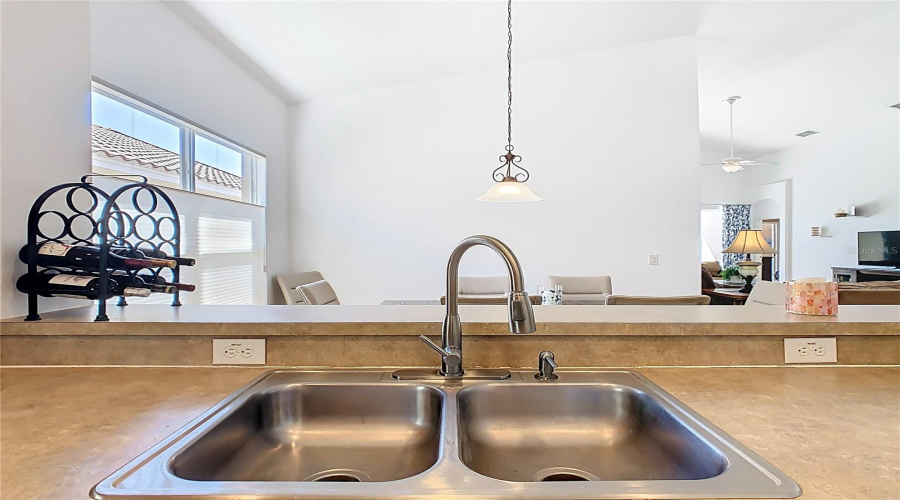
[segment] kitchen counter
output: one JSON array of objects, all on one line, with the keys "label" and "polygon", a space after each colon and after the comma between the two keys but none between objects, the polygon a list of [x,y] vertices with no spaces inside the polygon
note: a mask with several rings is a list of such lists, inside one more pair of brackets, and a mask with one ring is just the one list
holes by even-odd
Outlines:
[{"label": "kitchen counter", "polygon": [[[355,335],[419,335],[441,325],[445,311],[444,306],[396,306],[360,305],[338,306],[203,306],[131,305],[124,307],[109,305],[108,310],[109,322],[93,322],[97,308],[87,306],[41,314],[42,321],[24,322],[22,317],[2,320],[2,335],[56,336],[145,335],[184,335],[205,336],[246,333],[250,324],[259,336],[333,335],[351,332]],[[671,336],[694,335],[811,335],[900,335],[900,306],[841,306],[837,316],[807,316],[787,313],[782,307],[752,306],[534,306],[538,334],[631,336],[636,335]],[[482,335],[508,335],[507,307],[500,305],[463,305],[459,310],[467,333]]]},{"label": "kitchen counter", "polygon": [[[637,370],[796,480],[804,489],[803,499],[894,500],[900,497],[900,367],[781,367],[773,368],[677,368]],[[121,368],[55,367],[51,368],[5,368],[0,371],[0,496],[5,500],[73,500],[86,498],[91,486],[265,370],[261,369],[221,368]]]},{"label": "kitchen counter", "polygon": [[[41,321],[25,322],[19,317],[0,322],[0,360],[3,365],[101,365],[210,366],[213,339],[261,338],[266,340],[266,366],[371,367],[374,352],[380,365],[432,366],[436,355],[420,342],[419,335],[440,336],[445,309],[441,306],[172,306],[136,304],[125,307],[109,306],[110,322],[93,322],[95,308],[87,307],[45,313]],[[535,306],[536,333],[525,336],[510,336],[506,307],[501,305],[467,305],[460,309],[469,366],[531,367],[538,352],[552,344],[566,367],[631,366],[716,366],[784,364],[783,338],[837,337],[838,363],[848,365],[900,365],[900,306],[841,306],[838,317],[793,315],[776,306]]]}]

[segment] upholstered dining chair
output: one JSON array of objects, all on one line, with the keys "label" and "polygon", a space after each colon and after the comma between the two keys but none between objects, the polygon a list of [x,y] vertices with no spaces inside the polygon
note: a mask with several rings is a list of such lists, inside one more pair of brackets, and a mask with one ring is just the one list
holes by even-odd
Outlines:
[{"label": "upholstered dining chair", "polygon": [[283,294],[286,304],[291,305],[305,305],[307,304],[305,299],[298,289],[299,286],[322,280],[323,278],[320,272],[316,271],[276,275],[276,281]]},{"label": "upholstered dining chair", "polygon": [[466,276],[460,276],[458,282],[458,294],[460,298],[476,298],[495,297],[505,298],[510,291],[509,284],[509,278],[505,276],[477,277]]},{"label": "upholstered dining chair", "polygon": [[300,285],[297,287],[303,297],[308,305],[341,305],[334,290],[327,280],[320,280],[312,283]]},{"label": "upholstered dining chair", "polygon": [[323,277],[321,273],[317,271],[277,275],[276,280],[283,294],[286,304],[291,305],[317,305],[311,304],[300,290],[299,287],[303,285],[308,285],[319,281],[323,281]]},{"label": "upholstered dining chair", "polygon": [[616,295],[610,295],[606,297],[606,305],[709,305],[711,297],[703,295],[677,296],[638,296]]},{"label": "upholstered dining chair", "polygon": [[[510,290],[508,276],[479,277],[459,276],[458,289],[459,304],[464,305],[470,304],[479,305],[493,305],[506,304]],[[529,298],[533,305],[539,305],[542,298],[538,295],[530,295]],[[440,303],[446,305],[446,296],[441,296]]]},{"label": "upholstered dining chair", "polygon": [[786,283],[759,280],[753,287],[744,305],[765,306],[776,306],[785,307],[786,297]]},{"label": "upholstered dining chair", "polygon": [[549,282],[551,288],[556,285],[561,285],[563,292],[563,305],[604,305],[608,295],[612,294],[612,285],[610,276],[548,276]]}]

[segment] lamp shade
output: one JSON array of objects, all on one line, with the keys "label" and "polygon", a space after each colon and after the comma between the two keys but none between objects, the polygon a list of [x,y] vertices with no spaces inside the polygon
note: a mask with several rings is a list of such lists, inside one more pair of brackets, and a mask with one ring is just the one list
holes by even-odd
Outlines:
[{"label": "lamp shade", "polygon": [[542,198],[533,193],[523,182],[508,179],[503,181],[494,183],[484,194],[477,198],[478,201],[497,202],[526,202],[541,201]]},{"label": "lamp shade", "polygon": [[764,238],[761,230],[740,230],[734,240],[728,248],[722,251],[725,253],[750,254],[773,254],[777,252],[770,246]]}]

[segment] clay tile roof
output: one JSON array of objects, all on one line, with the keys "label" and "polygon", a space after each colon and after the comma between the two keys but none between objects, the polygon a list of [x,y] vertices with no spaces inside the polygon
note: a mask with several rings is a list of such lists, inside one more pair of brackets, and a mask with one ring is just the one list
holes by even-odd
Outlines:
[{"label": "clay tile roof", "polygon": [[[163,170],[174,173],[180,173],[180,155],[154,145],[105,127],[97,125],[92,125],[92,152],[96,155],[102,155],[136,165]],[[240,190],[242,186],[242,177],[200,162],[195,162],[195,174],[197,178],[210,183]]]}]

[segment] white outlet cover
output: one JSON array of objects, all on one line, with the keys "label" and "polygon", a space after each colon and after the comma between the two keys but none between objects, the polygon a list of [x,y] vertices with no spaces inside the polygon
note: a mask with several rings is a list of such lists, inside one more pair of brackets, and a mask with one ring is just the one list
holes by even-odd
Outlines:
[{"label": "white outlet cover", "polygon": [[814,363],[837,363],[836,337],[831,337],[827,338],[784,338],[785,364]]},{"label": "white outlet cover", "polygon": [[265,339],[213,339],[213,365],[264,365],[266,360],[265,343]]},{"label": "white outlet cover", "polygon": [[650,254],[648,258],[648,264],[651,265],[658,265],[659,261],[659,259],[658,254]]}]

